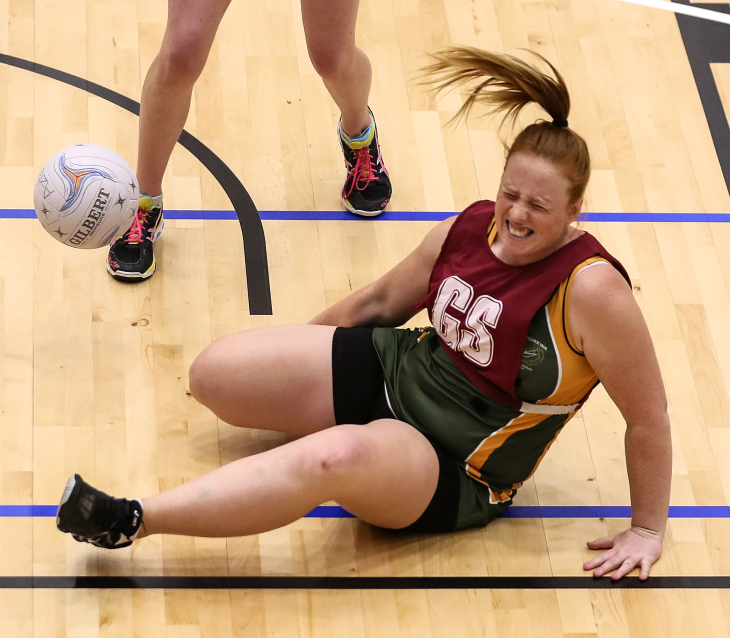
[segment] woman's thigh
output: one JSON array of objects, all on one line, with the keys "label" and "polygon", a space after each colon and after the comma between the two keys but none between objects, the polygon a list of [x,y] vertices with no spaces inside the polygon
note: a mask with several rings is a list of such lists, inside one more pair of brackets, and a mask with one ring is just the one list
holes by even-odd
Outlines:
[{"label": "woman's thigh", "polygon": [[332,384],[332,342],[335,326],[291,325],[254,329],[223,337],[206,348],[194,361],[190,370],[190,388],[194,397],[226,422],[238,426],[287,432],[302,435],[325,429],[335,425]]},{"label": "woman's thigh", "polygon": [[334,2],[330,0],[301,0],[302,16],[307,45],[310,52],[314,57],[319,58],[329,52],[335,55],[347,50],[355,50],[355,30],[359,5],[359,0],[338,0]]}]

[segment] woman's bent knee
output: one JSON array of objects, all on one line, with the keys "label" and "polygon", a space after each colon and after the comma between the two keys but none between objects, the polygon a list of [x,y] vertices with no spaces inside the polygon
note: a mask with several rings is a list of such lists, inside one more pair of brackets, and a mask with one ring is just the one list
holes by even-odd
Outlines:
[{"label": "woman's bent knee", "polygon": [[192,29],[181,33],[176,33],[165,40],[157,58],[159,79],[166,84],[194,84],[204,69],[210,49],[207,39],[203,34]]},{"label": "woman's bent knee", "polygon": [[202,351],[195,359],[192,363],[189,372],[189,386],[191,394],[197,401],[203,405],[209,406],[215,395],[215,391],[216,381],[218,377],[218,361],[213,344]]},{"label": "woman's bent knee", "polygon": [[396,529],[408,526],[418,519],[427,508],[437,488],[439,476],[439,460],[433,446],[411,426],[388,418],[365,425],[338,425],[317,436],[299,458],[302,472],[308,476],[319,478],[328,499],[334,500],[360,518],[377,526]]},{"label": "woman's bent knee", "polygon": [[316,443],[301,460],[302,469],[305,473],[341,483],[351,478],[356,479],[358,475],[369,467],[370,449],[366,435],[361,426],[355,425],[340,425],[329,429],[318,437]]},{"label": "woman's bent knee", "polygon": [[352,59],[355,52],[354,46],[351,50],[342,47],[332,48],[322,45],[314,47],[310,47],[308,51],[310,59],[316,71],[323,79],[336,78],[340,76],[350,68]]}]

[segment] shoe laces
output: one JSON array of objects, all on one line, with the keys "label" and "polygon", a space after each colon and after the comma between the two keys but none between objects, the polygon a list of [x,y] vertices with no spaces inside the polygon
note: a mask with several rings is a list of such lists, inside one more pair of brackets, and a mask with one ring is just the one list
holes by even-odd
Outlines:
[{"label": "shoe laces", "polygon": [[111,497],[95,499],[93,516],[95,524],[104,530],[115,531],[124,521],[129,513],[126,499],[118,499]]},{"label": "shoe laces", "polygon": [[148,216],[151,211],[145,211],[140,208],[137,213],[133,222],[129,230],[125,234],[124,239],[126,243],[138,243],[142,241]]},{"label": "shoe laces", "polygon": [[375,163],[369,147],[365,147],[357,151],[355,164],[350,169],[348,173],[348,181],[350,184],[349,190],[344,194],[347,198],[354,190],[363,191],[369,186],[370,182],[379,180]]}]

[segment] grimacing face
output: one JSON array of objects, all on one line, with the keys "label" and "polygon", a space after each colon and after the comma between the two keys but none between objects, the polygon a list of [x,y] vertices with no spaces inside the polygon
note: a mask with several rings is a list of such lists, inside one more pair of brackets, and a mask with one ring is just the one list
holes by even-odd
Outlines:
[{"label": "grimacing face", "polygon": [[510,157],[503,174],[496,200],[495,219],[498,234],[492,248],[496,256],[509,265],[524,265],[543,259],[582,233],[571,225],[578,217],[582,204],[582,198],[570,204],[569,191],[571,184],[560,168],[551,161],[530,153],[519,152]]}]

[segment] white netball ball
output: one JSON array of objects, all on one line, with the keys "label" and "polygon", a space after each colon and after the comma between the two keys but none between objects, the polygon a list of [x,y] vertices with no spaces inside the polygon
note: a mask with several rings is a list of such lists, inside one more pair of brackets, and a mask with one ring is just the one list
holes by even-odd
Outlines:
[{"label": "white netball ball", "polygon": [[52,157],[41,170],[35,186],[34,203],[38,219],[49,234],[62,243],[75,248],[93,249],[109,245],[129,229],[137,212],[139,197],[139,185],[135,174],[128,163],[117,153],[102,146],[90,144],[79,144],[62,150]]}]

